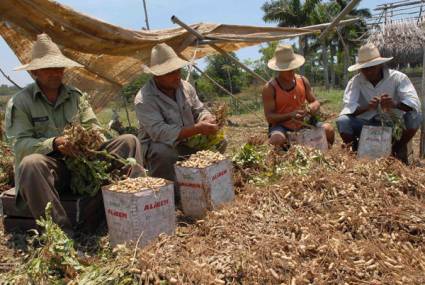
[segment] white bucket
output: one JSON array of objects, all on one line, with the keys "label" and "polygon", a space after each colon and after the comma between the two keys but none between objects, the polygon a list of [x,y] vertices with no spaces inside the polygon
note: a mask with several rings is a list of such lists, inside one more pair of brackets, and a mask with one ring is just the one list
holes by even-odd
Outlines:
[{"label": "white bucket", "polygon": [[198,219],[204,217],[208,210],[212,210],[226,203],[233,201],[235,196],[234,192],[232,175],[233,171],[233,167],[231,161],[226,159],[205,168],[194,168],[184,167],[177,165],[175,167],[176,176],[179,187],[182,208],[185,215]]},{"label": "white bucket", "polygon": [[152,190],[152,189],[129,193],[118,192],[109,190],[110,185],[102,188],[102,192],[106,215],[111,246],[131,241],[137,242],[140,236],[139,246],[144,246],[157,237],[162,233],[169,234],[173,234],[175,230],[176,218],[174,196],[174,184],[170,182],[158,189]]}]

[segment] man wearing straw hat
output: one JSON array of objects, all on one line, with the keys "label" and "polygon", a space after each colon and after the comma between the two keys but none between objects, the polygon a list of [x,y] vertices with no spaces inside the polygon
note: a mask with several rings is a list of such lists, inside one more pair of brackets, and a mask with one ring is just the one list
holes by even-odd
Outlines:
[{"label": "man wearing straw hat", "polygon": [[[65,165],[62,157],[71,155],[73,151],[63,133],[65,127],[76,120],[85,128],[100,128],[97,119],[88,102],[85,95],[75,88],[62,83],[65,68],[80,67],[83,66],[63,56],[57,45],[53,43],[47,34],[39,34],[32,50],[32,57],[31,62],[16,69],[30,71],[36,82],[29,85],[10,99],[6,109],[6,134],[13,143],[15,158],[16,173],[15,180],[17,194],[16,199],[18,208],[26,205],[35,218],[42,216],[48,202],[52,202],[52,218],[58,224],[70,235],[73,231],[70,221],[60,201],[59,193],[68,190],[70,174]],[[133,157],[137,162],[142,163],[142,151],[137,137],[130,135],[124,135],[105,143],[102,147],[110,153],[124,158]],[[130,175],[142,175],[141,170],[133,168]]]},{"label": "man wearing straw hat", "polygon": [[184,140],[198,134],[210,135],[218,132],[218,127],[213,116],[203,105],[191,84],[181,79],[181,69],[190,63],[178,57],[172,48],[163,42],[155,46],[151,52],[150,66],[145,68],[146,73],[152,74],[152,78],[145,84],[135,97],[135,109],[139,124],[139,138],[143,147],[145,165],[152,176],[175,181],[174,165],[180,156],[188,155],[196,151],[184,145]]},{"label": "man wearing straw hat", "polygon": [[388,58],[381,57],[378,49],[372,44],[368,43],[360,47],[358,55],[358,62],[347,69],[350,71],[360,71],[349,82],[345,90],[343,101],[343,108],[336,122],[340,134],[345,144],[352,145],[353,150],[357,150],[360,135],[363,125],[380,125],[380,116],[379,111],[388,111],[403,119],[404,125],[404,129],[400,140],[393,143],[393,152],[397,157],[403,146],[407,144],[414,136],[421,124],[422,118],[420,101],[414,86],[406,75],[398,71],[386,68],[384,64],[392,59],[392,57]]},{"label": "man wearing straw hat", "polygon": [[[295,73],[295,70],[304,64],[305,60],[303,56],[294,53],[291,45],[279,45],[276,49],[273,58],[269,60],[268,67],[277,72],[277,77],[268,82],[264,87],[262,93],[265,116],[269,124],[269,143],[277,147],[283,147],[288,143],[287,132],[296,131],[304,127],[303,121],[306,116],[316,114],[319,110],[320,104],[314,95],[309,82],[306,78]],[[309,124],[325,129],[328,144],[332,145],[334,141],[334,131],[332,126],[328,123],[314,122],[309,122]]]}]

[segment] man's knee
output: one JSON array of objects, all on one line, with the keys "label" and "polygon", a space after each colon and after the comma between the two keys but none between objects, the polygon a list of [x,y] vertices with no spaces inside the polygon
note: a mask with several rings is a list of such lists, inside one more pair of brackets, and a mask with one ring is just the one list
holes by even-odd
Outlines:
[{"label": "man's knee", "polygon": [[285,134],[281,132],[272,132],[269,139],[269,143],[275,146],[282,146],[287,143],[287,140]]},{"label": "man's knee", "polygon": [[22,171],[25,170],[38,168],[43,167],[47,167],[47,165],[45,162],[45,156],[41,154],[32,154],[25,156],[21,161],[18,168]]},{"label": "man's knee", "polygon": [[137,147],[140,144],[138,138],[135,136],[131,134],[124,134],[119,136],[115,139],[119,142],[127,145],[131,148]]},{"label": "man's knee", "polygon": [[419,129],[423,120],[422,113],[419,113],[415,111],[412,111],[405,113],[404,118],[405,125],[407,130],[415,130],[415,131]]},{"label": "man's knee", "polygon": [[336,120],[336,125],[339,133],[352,134],[353,134],[353,128],[351,120],[349,116],[347,115],[340,115]]}]

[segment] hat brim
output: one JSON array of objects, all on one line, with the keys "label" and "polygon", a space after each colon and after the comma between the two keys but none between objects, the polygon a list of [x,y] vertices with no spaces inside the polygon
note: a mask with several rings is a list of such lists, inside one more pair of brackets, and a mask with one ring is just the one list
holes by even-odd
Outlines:
[{"label": "hat brim", "polygon": [[50,68],[63,68],[80,67],[84,67],[84,66],[66,57],[62,56],[56,56],[52,57],[46,57],[38,58],[33,60],[29,63],[18,67],[14,69],[16,71],[27,70],[27,71],[43,69]]},{"label": "hat brim", "polygon": [[294,59],[288,62],[284,63],[278,63],[276,59],[276,57],[271,58],[268,63],[268,67],[273,70],[276,71],[287,71],[296,69],[303,65],[305,62],[305,58],[302,56],[298,54],[294,54]]},{"label": "hat brim", "polygon": [[145,65],[143,67],[143,71],[146,73],[156,75],[154,76],[159,76],[164,75],[173,71],[180,69],[189,64],[189,62],[182,59],[178,57],[176,57],[164,62],[164,63],[150,67]]},{"label": "hat brim", "polygon": [[365,68],[374,66],[382,64],[387,62],[393,59],[393,57],[387,58],[382,57],[378,57],[378,58],[372,60],[361,64],[358,63],[348,67],[348,71],[350,72],[358,70]]}]

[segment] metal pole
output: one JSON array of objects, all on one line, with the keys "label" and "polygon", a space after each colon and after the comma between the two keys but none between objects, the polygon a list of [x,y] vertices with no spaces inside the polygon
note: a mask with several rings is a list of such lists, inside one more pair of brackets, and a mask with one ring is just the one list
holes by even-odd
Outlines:
[{"label": "metal pole", "polygon": [[146,0],[143,0],[143,4],[144,8],[145,18],[146,26],[147,30],[151,30],[150,29],[148,18],[148,15],[146,3]]},{"label": "metal pole", "polygon": [[351,0],[349,4],[343,9],[329,26],[323,31],[319,37],[319,41],[323,41],[326,36],[334,27],[338,25],[338,24],[342,19],[344,17],[349,13],[350,13],[353,8],[361,1],[359,0]]},{"label": "metal pole", "polygon": [[[248,72],[256,78],[265,83],[268,81],[253,71],[247,66],[239,61],[224,50],[216,45],[212,43],[208,43],[210,46],[221,54],[225,56],[238,66],[242,68]],[[197,40],[204,40],[205,38],[204,36],[197,31],[191,28],[191,27],[184,23],[175,16],[174,15],[170,18],[172,22],[179,25],[199,39]]]}]

